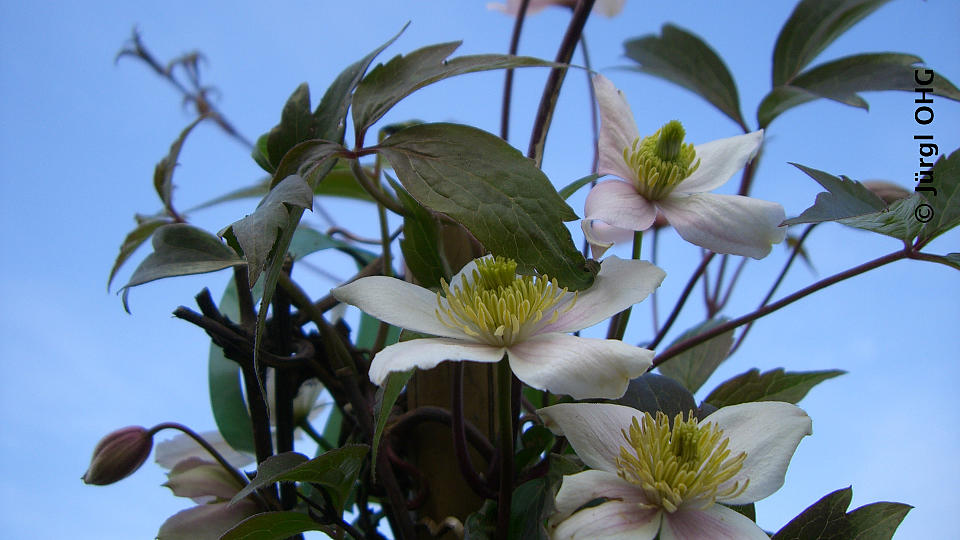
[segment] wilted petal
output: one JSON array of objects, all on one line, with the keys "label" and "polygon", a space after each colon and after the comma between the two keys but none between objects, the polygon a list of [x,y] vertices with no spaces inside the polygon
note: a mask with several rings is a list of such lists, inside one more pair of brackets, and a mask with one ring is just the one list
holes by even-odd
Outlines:
[{"label": "wilted petal", "polygon": [[[172,469],[181,461],[191,457],[196,457],[209,461],[214,459],[207,451],[191,438],[184,434],[179,434],[171,439],[158,443],[155,448],[155,462],[167,469]],[[239,468],[246,466],[254,461],[253,456],[236,451],[226,442],[221,434],[215,430],[200,432],[199,435],[218,451],[230,465]]]},{"label": "wilted petal", "polygon": [[681,182],[674,190],[679,193],[693,193],[711,191],[726,183],[734,173],[743,168],[749,160],[753,158],[761,146],[763,137],[763,129],[754,132],[709,142],[695,147],[697,157],[700,161],[700,165],[695,172]]},{"label": "wilted petal", "polygon": [[[592,286],[588,289],[579,293],[574,301],[572,297],[566,302],[575,302],[570,311],[562,312],[554,323],[544,326],[538,333],[556,332],[565,333],[589,327],[641,301],[659,287],[666,275],[664,271],[651,263],[637,260],[621,259],[615,256],[609,256],[601,264],[601,268]],[[568,306],[564,305],[558,308],[562,311]]]},{"label": "wilted petal", "polygon": [[812,421],[804,411],[792,404],[780,402],[754,402],[724,407],[709,415],[703,422],[714,422],[729,439],[729,448],[732,457],[746,451],[747,456],[739,473],[720,488],[721,492],[734,482],[750,481],[747,488],[739,497],[721,501],[730,504],[746,504],[760,500],[775,492],[782,486],[788,465],[800,441],[804,436],[812,434]]},{"label": "wilted petal", "polygon": [[222,534],[246,518],[257,513],[258,509],[257,505],[246,499],[230,506],[227,502],[201,505],[181,511],[167,519],[161,527],[157,535],[157,540],[218,540]]},{"label": "wilted petal", "polygon": [[595,259],[600,259],[604,252],[616,243],[621,243],[629,241],[633,238],[635,231],[614,227],[598,220],[593,220],[583,219],[581,222],[581,228],[587,241],[590,245],[591,249],[591,256]]},{"label": "wilted petal", "polygon": [[190,498],[197,502],[206,502],[216,499],[222,499],[229,500],[240,491],[243,487],[235,477],[224,469],[219,463],[197,457],[190,457],[176,464],[168,474],[168,481],[162,485],[171,489],[176,496]]},{"label": "wilted petal", "polygon": [[424,288],[395,278],[383,276],[372,276],[363,278],[332,290],[331,294],[340,301],[353,305],[370,315],[384,322],[417,332],[445,337],[465,339],[467,335],[458,329],[445,326],[436,315],[437,305],[436,294]]},{"label": "wilted petal", "polygon": [[631,182],[635,179],[636,174],[626,163],[623,156],[624,150],[628,147],[640,136],[631,110],[623,94],[604,76],[598,74],[592,79],[601,117],[601,125],[598,142],[599,152],[599,163],[598,172],[602,175],[610,174]]},{"label": "wilted petal", "polygon": [[426,338],[401,342],[388,346],[375,355],[370,367],[369,376],[371,381],[378,386],[384,383],[389,373],[407,371],[415,367],[421,369],[430,369],[444,361],[470,361],[494,363],[502,359],[505,348],[447,338]]},{"label": "wilted petal", "polygon": [[660,536],[660,540],[770,540],[766,533],[750,519],[717,503],[704,510],[693,508],[682,508],[672,514],[664,514],[663,522]]},{"label": "wilted petal", "polygon": [[780,204],[742,196],[705,193],[671,195],[657,204],[668,221],[686,241],[721,254],[743,255],[759,259],[769,254],[772,244],[782,241],[787,229],[777,226],[785,219],[784,209]]},{"label": "wilted petal", "polygon": [[[660,526],[660,509],[643,509],[638,505],[646,502],[641,490],[611,473],[594,470],[590,470],[565,477],[556,498],[557,512],[550,520],[553,540],[569,539],[614,540],[649,540],[655,537]],[[597,498],[612,499],[599,505],[573,513],[576,509]]]},{"label": "wilted petal", "polygon": [[623,395],[630,380],[643,374],[651,365],[653,352],[616,340],[584,338],[558,333],[551,333],[534,336],[509,348],[508,355],[511,369],[521,381],[535,388],[572,396],[576,399],[601,398],[615,399]]},{"label": "wilted petal", "polygon": [[617,458],[620,452],[620,447],[628,445],[621,432],[630,426],[633,418],[642,418],[643,413],[633,408],[615,404],[575,403],[568,403],[550,406],[536,411],[547,427],[556,434],[565,436],[577,454],[588,467],[616,474],[617,468]]},{"label": "wilted petal", "polygon": [[637,192],[632,183],[616,180],[610,180],[599,183],[590,190],[585,202],[584,219],[589,220],[599,220],[616,227],[633,231],[642,231],[647,229],[653,224],[657,214],[656,206]]}]

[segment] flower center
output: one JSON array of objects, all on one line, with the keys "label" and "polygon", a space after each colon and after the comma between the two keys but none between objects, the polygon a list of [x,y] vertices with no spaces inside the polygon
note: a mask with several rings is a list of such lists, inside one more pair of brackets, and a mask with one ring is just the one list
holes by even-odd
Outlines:
[{"label": "flower center", "polygon": [[639,423],[636,416],[628,430],[622,430],[627,446],[621,446],[617,462],[618,476],[640,487],[644,492],[651,508],[660,508],[671,513],[685,504],[693,503],[708,507],[718,500],[739,496],[747,487],[749,480],[740,485],[738,481],[721,491],[720,487],[739,472],[746,457],[745,451],[731,458],[728,447],[729,439],[723,436],[723,431],[710,422],[701,426],[692,414],[684,421],[682,413],[676,416],[671,427],[667,415],[657,411],[656,419],[646,412]]},{"label": "flower center", "polygon": [[441,283],[444,295],[437,294],[437,316],[444,325],[461,330],[482,342],[496,346],[508,346],[526,339],[541,324],[548,324],[556,321],[560,314],[572,308],[576,298],[561,309],[557,309],[560,302],[568,292],[566,288],[559,288],[556,279],[549,279],[546,275],[536,276],[518,276],[516,272],[517,262],[501,257],[487,257],[478,260],[476,269],[469,275],[465,275],[461,283],[451,288],[444,279]]},{"label": "flower center", "polygon": [[636,137],[631,146],[623,150],[624,161],[635,172],[635,186],[639,193],[649,200],[657,200],[665,198],[679,183],[695,171],[700,163],[692,144],[683,144],[685,131],[680,122],[673,119],[652,135],[641,139]]}]

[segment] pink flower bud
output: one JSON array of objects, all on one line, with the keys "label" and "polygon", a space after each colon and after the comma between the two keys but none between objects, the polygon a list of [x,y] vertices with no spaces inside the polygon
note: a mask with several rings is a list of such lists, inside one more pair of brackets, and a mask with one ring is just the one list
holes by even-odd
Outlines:
[{"label": "pink flower bud", "polygon": [[882,180],[868,180],[861,183],[869,189],[882,200],[889,205],[898,200],[903,199],[909,196],[910,192],[902,187],[894,183]]},{"label": "pink flower bud", "polygon": [[134,472],[142,465],[149,455],[152,449],[152,436],[145,428],[137,426],[130,426],[112,432],[99,441],[93,453],[90,466],[81,479],[87,484],[96,485],[106,485],[114,483],[128,476]]}]

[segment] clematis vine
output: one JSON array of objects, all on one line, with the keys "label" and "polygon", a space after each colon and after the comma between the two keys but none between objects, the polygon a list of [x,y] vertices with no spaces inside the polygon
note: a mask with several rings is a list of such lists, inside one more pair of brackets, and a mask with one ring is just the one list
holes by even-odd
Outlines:
[{"label": "clematis vine", "polygon": [[[623,8],[625,0],[597,0],[594,5],[593,11],[607,17],[613,17],[619,14]],[[576,0],[529,0],[526,14],[534,14],[552,5],[569,7],[571,8],[575,6]],[[519,12],[521,4],[521,0],[507,0],[506,4],[497,2],[491,2],[487,4],[487,9],[500,11],[509,15],[516,16]]]},{"label": "clematis vine", "polygon": [[721,186],[756,154],[762,144],[763,130],[695,146],[684,143],[685,131],[679,122],[672,120],[651,136],[641,138],[631,111],[621,92],[605,76],[597,75],[593,81],[601,116],[601,128],[599,136],[599,174],[620,178],[598,183],[588,194],[581,226],[596,258],[613,244],[633,237],[633,231],[644,231],[653,224],[659,211],[683,239],[717,253],[763,258],[769,253],[772,245],[783,240],[786,229],[778,226],[786,217],[780,204],[742,196],[705,193]]},{"label": "clematis vine", "polygon": [[[678,415],[671,421],[659,411],[656,417],[632,408],[610,404],[559,404],[537,411],[547,426],[557,434],[564,435],[590,470],[564,477],[556,502],[556,512],[549,521],[553,540],[589,538],[595,540],[627,539],[650,540],[658,536],[663,540],[768,540],[767,534],[748,518],[725,506],[748,504],[767,497],[782,486],[787,467],[802,437],[812,434],[812,422],[802,409],[784,402],[752,402],[721,408],[700,421]],[[603,503],[583,509],[588,502],[605,498]]]},{"label": "clematis vine", "polygon": [[437,337],[402,342],[387,347],[375,355],[369,370],[370,380],[381,386],[390,372],[406,371],[414,368],[429,369],[446,360],[496,363],[506,356],[513,374],[531,387],[577,398],[617,398],[625,392],[629,380],[643,374],[651,364],[653,352],[615,340],[575,337],[566,333],[592,326],[642,300],[658,287],[666,275],[661,269],[647,262],[610,257],[604,260],[592,288],[573,294],[545,275],[525,276],[516,274],[517,263],[509,259],[489,256],[470,262],[437,293],[395,278],[381,276],[367,277],[333,290],[332,294],[339,300],[357,307],[380,320],[403,328]]}]

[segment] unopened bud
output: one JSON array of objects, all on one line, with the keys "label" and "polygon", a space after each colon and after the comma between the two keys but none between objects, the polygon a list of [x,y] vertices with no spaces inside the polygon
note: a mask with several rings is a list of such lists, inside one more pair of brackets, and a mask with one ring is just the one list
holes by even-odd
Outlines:
[{"label": "unopened bud", "polygon": [[94,450],[90,466],[81,479],[87,484],[96,485],[106,485],[114,483],[128,476],[137,470],[149,456],[152,449],[152,436],[145,428],[137,426],[130,426],[115,431],[102,438]]},{"label": "unopened bud", "polygon": [[898,185],[884,180],[868,180],[861,183],[870,190],[888,205],[898,200],[906,198],[910,195],[909,191]]}]

